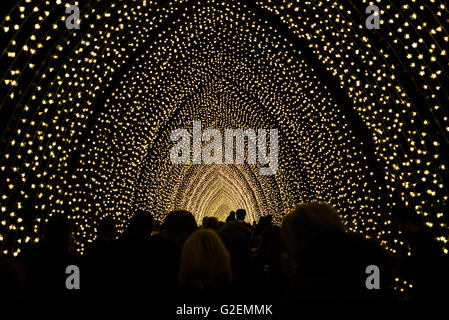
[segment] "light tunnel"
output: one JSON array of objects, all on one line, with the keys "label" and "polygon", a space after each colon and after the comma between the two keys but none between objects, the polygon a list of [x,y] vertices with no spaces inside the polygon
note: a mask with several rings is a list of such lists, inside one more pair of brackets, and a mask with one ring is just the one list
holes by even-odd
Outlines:
[{"label": "light tunnel", "polygon": [[[391,208],[399,203],[414,208],[434,235],[444,252],[448,254],[447,157],[449,125],[447,76],[448,8],[442,1],[380,1],[380,29],[367,30],[365,26],[367,1],[182,1],[46,1],[22,0],[5,4],[1,21],[2,47],[0,69],[1,84],[0,241],[3,254],[16,256],[27,243],[39,241],[43,225],[53,215],[66,214],[76,225],[75,235],[80,254],[95,235],[95,228],[104,217],[113,217],[122,232],[137,208],[150,210],[160,222],[171,209],[184,208],[192,211],[199,224],[204,216],[216,216],[223,221],[231,209],[246,208],[250,222],[272,213],[276,223],[299,202],[317,199],[327,201],[337,208],[349,229],[374,239],[391,252],[408,251],[407,240],[392,223]],[[192,130],[192,122],[200,120],[203,130],[214,128],[223,131],[229,128],[279,129],[279,163],[276,175],[259,175],[260,164],[174,164],[170,161],[171,131],[181,128]],[[80,29],[67,29],[65,7],[72,4],[80,7]]]}]

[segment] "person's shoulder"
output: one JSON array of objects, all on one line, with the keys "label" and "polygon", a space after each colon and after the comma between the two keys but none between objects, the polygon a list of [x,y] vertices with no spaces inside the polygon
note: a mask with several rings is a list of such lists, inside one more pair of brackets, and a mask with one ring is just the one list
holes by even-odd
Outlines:
[{"label": "person's shoulder", "polygon": [[252,233],[252,228],[247,222],[243,221],[238,221],[238,219],[235,223],[235,226],[240,229],[244,229],[246,231],[251,231]]},{"label": "person's shoulder", "polygon": [[247,222],[243,222],[243,223],[246,227],[252,231],[254,231],[254,227],[249,223]]}]

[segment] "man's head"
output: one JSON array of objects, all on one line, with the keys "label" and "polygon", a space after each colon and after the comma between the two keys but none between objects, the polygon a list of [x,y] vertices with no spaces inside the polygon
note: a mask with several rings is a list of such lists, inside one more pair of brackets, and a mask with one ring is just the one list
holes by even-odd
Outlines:
[{"label": "man's head", "polygon": [[245,220],[246,214],[246,213],[245,209],[238,209],[236,212],[236,216],[237,220]]},{"label": "man's head", "polygon": [[174,210],[169,213],[165,218],[162,228],[161,235],[166,238],[170,240],[180,246],[182,245],[189,235],[197,229],[196,221],[192,213],[186,210]]},{"label": "man's head", "polygon": [[226,219],[226,222],[235,221],[235,212],[233,211],[232,210]]},{"label": "man's head", "polygon": [[134,214],[129,223],[128,230],[129,234],[131,234],[135,236],[144,237],[150,236],[152,232],[154,224],[154,219],[151,213],[143,210],[137,210]]},{"label": "man's head", "polygon": [[98,238],[102,240],[109,241],[113,240],[115,238],[116,232],[116,228],[115,221],[111,218],[104,218],[100,223],[98,227]]},{"label": "man's head", "polygon": [[217,218],[215,217],[205,217],[203,218],[203,222],[202,224],[203,228],[207,228],[216,230],[216,232],[219,228],[219,222]]},{"label": "man's head", "polygon": [[345,232],[344,226],[337,211],[327,203],[321,202],[311,202],[300,204],[290,213],[283,218],[281,229],[281,234],[284,245],[290,260],[295,263],[299,263],[306,249],[310,247],[319,239],[324,236],[337,233],[340,234]]},{"label": "man's head", "polygon": [[74,241],[72,231],[72,225],[69,220],[65,217],[61,215],[55,215],[50,218],[44,227],[43,236],[44,241],[51,247],[56,250],[59,250],[63,252],[70,252],[74,250]]}]

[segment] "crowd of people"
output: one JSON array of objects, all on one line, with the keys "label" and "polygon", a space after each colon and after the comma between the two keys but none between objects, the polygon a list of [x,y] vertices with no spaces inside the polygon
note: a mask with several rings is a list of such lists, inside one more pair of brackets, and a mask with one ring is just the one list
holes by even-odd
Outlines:
[{"label": "crowd of people", "polygon": [[[78,257],[70,222],[63,216],[51,217],[45,227],[41,242],[25,248],[17,259],[2,257],[1,267],[2,295],[24,299],[75,299],[79,301],[130,301],[147,303],[153,301],[217,303],[228,302],[280,302],[293,303],[299,300],[387,300],[398,299],[393,286],[398,275],[412,284],[406,297],[410,299],[439,298],[447,294],[447,259],[431,236],[427,235],[416,214],[405,208],[396,210],[395,222],[408,237],[412,256],[395,256],[388,253],[375,242],[347,231],[337,211],[325,202],[302,203],[283,218],[280,226],[275,224],[271,215],[261,217],[257,223],[248,224],[245,209],[239,209],[229,214],[225,221],[220,221],[215,217],[204,217],[199,228],[193,214],[185,210],[176,210],[168,213],[160,226],[149,211],[137,211],[130,220],[126,231],[118,235],[114,220],[105,218],[98,223],[96,239],[88,245],[83,255]],[[69,264],[78,266],[80,271],[80,289],[68,290],[66,286],[66,268]],[[380,271],[376,288],[369,288],[366,283],[369,275],[366,270],[372,264]]]}]

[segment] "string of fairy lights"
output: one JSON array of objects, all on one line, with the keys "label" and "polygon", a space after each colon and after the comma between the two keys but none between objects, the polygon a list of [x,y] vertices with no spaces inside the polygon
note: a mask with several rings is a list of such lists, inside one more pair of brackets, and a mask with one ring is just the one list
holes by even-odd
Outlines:
[{"label": "string of fairy lights", "polygon": [[[204,40],[204,44],[195,44],[195,47],[201,48],[201,52],[195,51],[195,48],[187,47],[184,51],[191,56],[189,59],[184,59],[187,61],[194,61],[188,66],[182,67],[190,74],[196,74],[198,73],[195,68],[190,65],[204,65],[204,63],[196,63],[194,57],[199,57],[206,52],[208,47],[207,43],[219,43],[223,47],[226,40],[219,37],[221,36],[208,32],[208,39]],[[211,103],[205,102],[201,98],[186,106],[184,112],[186,112],[180,116],[185,120],[186,118],[189,119],[187,123],[191,122],[193,117],[198,114],[197,107],[205,104],[208,105],[207,111],[209,115],[214,112],[214,108],[210,106],[216,103],[217,98],[213,97],[210,99],[213,100]],[[173,182],[176,177],[167,177],[166,175],[159,177],[154,177],[154,175],[150,178],[145,180],[141,187],[149,186],[150,188],[152,185],[152,181],[156,181],[158,185],[162,181],[170,181],[170,186],[176,186],[177,184]],[[164,89],[162,90],[169,90],[170,86],[170,83],[181,83],[181,81],[173,80],[169,78],[167,74],[163,74],[160,79],[153,81],[159,87]],[[174,194],[174,192],[167,192],[163,191],[170,187],[165,185],[161,185],[158,193],[151,190],[156,194],[160,194],[164,195],[161,198],[157,197],[154,205],[150,205],[149,208],[157,208],[157,206],[167,198],[166,194]],[[164,174],[165,170],[154,171],[153,167],[161,168],[162,164],[158,159],[151,159],[151,161],[147,161],[152,165],[148,165],[138,166],[146,170],[147,168],[155,173]],[[226,103],[222,106],[219,105],[216,110],[218,114],[214,119],[213,117],[213,122],[223,123],[223,121],[217,119],[224,114],[228,114],[222,111],[226,108],[229,109],[230,101],[226,99]],[[219,74],[218,79],[222,79],[227,77],[226,74],[232,74],[232,71],[222,71],[218,69],[210,70],[211,74]],[[203,95],[209,96],[216,92],[222,92],[220,91],[228,92],[233,90],[223,90],[220,88],[221,84],[209,90]],[[237,103],[236,109],[242,110],[251,110],[254,116],[254,108],[246,107],[244,101]],[[155,74],[158,72],[155,70],[153,71],[150,66],[146,65],[142,68],[146,74]],[[153,57],[160,55],[156,52],[153,56],[148,53],[145,53],[144,58],[145,56],[146,61],[152,61],[156,58]],[[207,19],[211,21],[217,21],[223,28],[224,22],[220,21],[220,17],[218,16],[213,16]],[[233,62],[238,60],[231,58],[225,61],[220,59],[218,65],[222,67],[225,66],[228,61]],[[208,67],[210,69],[213,64],[211,61],[213,60],[212,56],[208,55],[206,59],[207,63],[204,67]],[[180,44],[176,44],[175,47],[180,51],[180,55],[183,55],[182,48],[182,41],[178,40]],[[146,88],[141,92],[146,92],[145,96],[148,96],[147,92],[152,92],[159,89],[154,88],[150,89]],[[162,51],[166,50],[162,44],[158,44],[156,47]],[[237,47],[233,47],[227,51],[237,53],[238,51]],[[295,201],[295,199],[291,199],[291,195],[286,197],[286,201],[291,201],[292,205]],[[173,128],[181,126],[182,128],[183,124],[176,124],[172,118]],[[182,71],[176,69],[173,73],[177,75],[182,75]],[[239,46],[242,48],[247,48],[251,45],[246,43]],[[168,139],[167,140],[167,136],[160,145],[164,146],[167,144]],[[278,106],[274,106],[273,111],[281,113]],[[266,189],[273,189],[273,183],[271,182],[267,184],[268,188]],[[155,158],[161,158],[161,152],[155,153]],[[143,195],[144,199],[150,198],[154,199],[154,197],[150,197],[146,194]],[[178,63],[172,62],[167,65],[173,66],[178,65]],[[198,20],[191,24],[194,25],[201,25]],[[159,147],[153,146],[150,148],[153,150],[159,150]],[[292,83],[296,80],[292,79],[288,79],[287,83]],[[269,92],[274,93],[276,92],[275,88],[271,88]],[[214,8],[208,8],[208,10],[203,12],[212,12]],[[235,66],[233,64],[228,70],[235,70]],[[316,197],[318,192],[318,187],[315,192],[312,197]],[[242,78],[242,74],[234,77],[238,79]],[[262,105],[267,105],[270,103],[267,101],[262,103]],[[257,60],[260,65],[261,58],[258,57]],[[131,74],[138,74],[134,69]],[[226,31],[228,32],[223,32],[223,34],[228,34],[232,31]],[[296,160],[295,157],[292,157],[293,164]],[[270,210],[270,212],[280,212],[277,210]],[[206,83],[212,82],[209,77]],[[164,208],[168,207],[164,202],[163,207]],[[307,88],[308,84],[304,84],[303,87]],[[298,67],[293,69],[299,70],[302,68]],[[327,193],[323,192],[323,197],[325,197]],[[120,181],[123,179],[119,176],[118,181]],[[218,54],[214,51],[214,57]],[[239,87],[244,87],[247,85],[244,84]],[[166,212],[166,209],[162,209],[162,212]],[[299,141],[296,139],[292,139],[292,141]],[[294,194],[298,194],[298,192],[291,192]],[[176,38],[178,36],[177,34],[173,36]],[[172,100],[177,100],[175,96]],[[121,107],[120,109],[127,109],[125,106],[125,108]],[[191,112],[191,117],[187,114]],[[162,159],[167,159],[167,157],[162,157]],[[279,174],[279,176],[283,177],[283,174]],[[148,202],[148,200],[143,200],[143,202]],[[189,82],[184,80],[182,83]],[[291,89],[292,93],[296,90]],[[287,110],[281,110],[285,113]],[[322,162],[325,162],[325,159],[322,159]],[[170,42],[170,40],[166,40],[166,42]],[[251,65],[251,62],[246,64]],[[166,200],[165,201],[171,202],[172,201]],[[236,38],[235,36],[230,38]],[[267,63],[271,63],[268,60]],[[244,121],[240,121],[241,124]],[[164,150],[164,147],[160,148]],[[327,150],[324,147],[323,150]],[[327,195],[331,197],[331,194]],[[297,87],[302,88],[298,85]],[[254,92],[251,94],[255,95]],[[239,64],[239,69],[241,66]],[[133,87],[136,85],[134,83]],[[263,92],[265,94],[268,92]],[[296,106],[298,103],[296,101]],[[318,106],[320,103],[318,101]],[[103,125],[100,127],[104,127]],[[141,189],[140,187],[137,189]],[[240,49],[245,50],[247,49]]]},{"label": "string of fairy lights", "polygon": [[[426,224],[434,230],[437,239],[442,242],[445,253],[447,253],[447,221],[444,215],[447,198],[447,191],[443,178],[446,174],[446,164],[442,158],[441,143],[447,142],[448,120],[444,107],[447,103],[447,92],[443,85],[447,79],[443,71],[447,66],[446,52],[443,44],[448,42],[447,31],[444,27],[444,15],[447,15],[447,7],[442,3],[424,4],[414,1],[405,4],[400,8],[395,7],[393,3],[378,4],[385,9],[381,11],[381,29],[386,31],[377,34],[383,42],[375,41],[369,38],[364,28],[356,28],[357,20],[350,17],[355,14],[343,4],[327,2],[306,2],[299,7],[291,4],[277,5],[272,2],[261,5],[279,15],[283,21],[292,20],[290,26],[295,33],[309,41],[316,54],[327,63],[327,68],[341,79],[341,85],[353,99],[359,113],[368,127],[372,129],[376,152],[384,167],[387,183],[386,187],[392,191],[398,190],[404,203],[415,207],[416,211],[422,215]],[[413,75],[411,79],[416,82],[415,87],[425,99],[414,103],[397,79],[398,68],[391,60],[402,62],[402,67]],[[331,55],[327,49],[331,43],[340,42],[343,45],[335,46]],[[338,32],[346,26],[351,27],[351,32]],[[313,32],[306,27],[319,28],[320,32]],[[358,59],[346,60],[342,57],[358,57]],[[317,14],[324,11],[329,13],[323,16]],[[394,143],[403,139],[404,144]],[[382,43],[381,49],[375,49]],[[360,65],[354,64],[359,59]],[[421,115],[429,115],[427,119]],[[426,21],[421,20],[425,15]],[[418,102],[426,105],[417,105]]]},{"label": "string of fairy lights", "polygon": [[[365,9],[371,2],[363,0],[357,1],[202,1],[100,1],[20,0],[2,19],[0,32],[6,40],[0,56],[2,130],[0,170],[0,241],[2,254],[18,255],[26,243],[39,241],[43,224],[54,214],[67,214],[76,224],[75,234],[80,254],[94,237],[97,223],[105,217],[114,217],[121,232],[136,208],[150,209],[160,221],[170,209],[184,207],[195,213],[198,223],[204,216],[215,214],[223,219],[229,210],[246,207],[251,221],[272,213],[277,223],[293,205],[305,200],[323,199],[333,204],[341,213],[349,229],[376,239],[391,252],[408,252],[407,238],[392,226],[390,208],[399,203],[414,207],[441,245],[443,251],[448,254],[447,177],[447,155],[442,151],[449,143],[448,95],[447,20],[449,16],[447,6],[441,1],[402,1],[400,5],[388,0],[375,1],[380,10],[380,30],[365,29]],[[201,120],[203,128],[278,128],[280,133],[279,168],[275,176],[259,176],[257,165],[173,165],[169,160],[171,130],[191,127],[194,120]],[[319,77],[306,52],[311,54],[338,83],[340,92],[330,91],[325,80]],[[81,13],[79,30],[65,28],[65,7],[78,4]],[[338,97],[342,93],[349,98],[361,122],[348,118]],[[364,124],[374,147],[369,151],[353,127]],[[300,49],[293,43],[295,39],[308,45]]]}]

